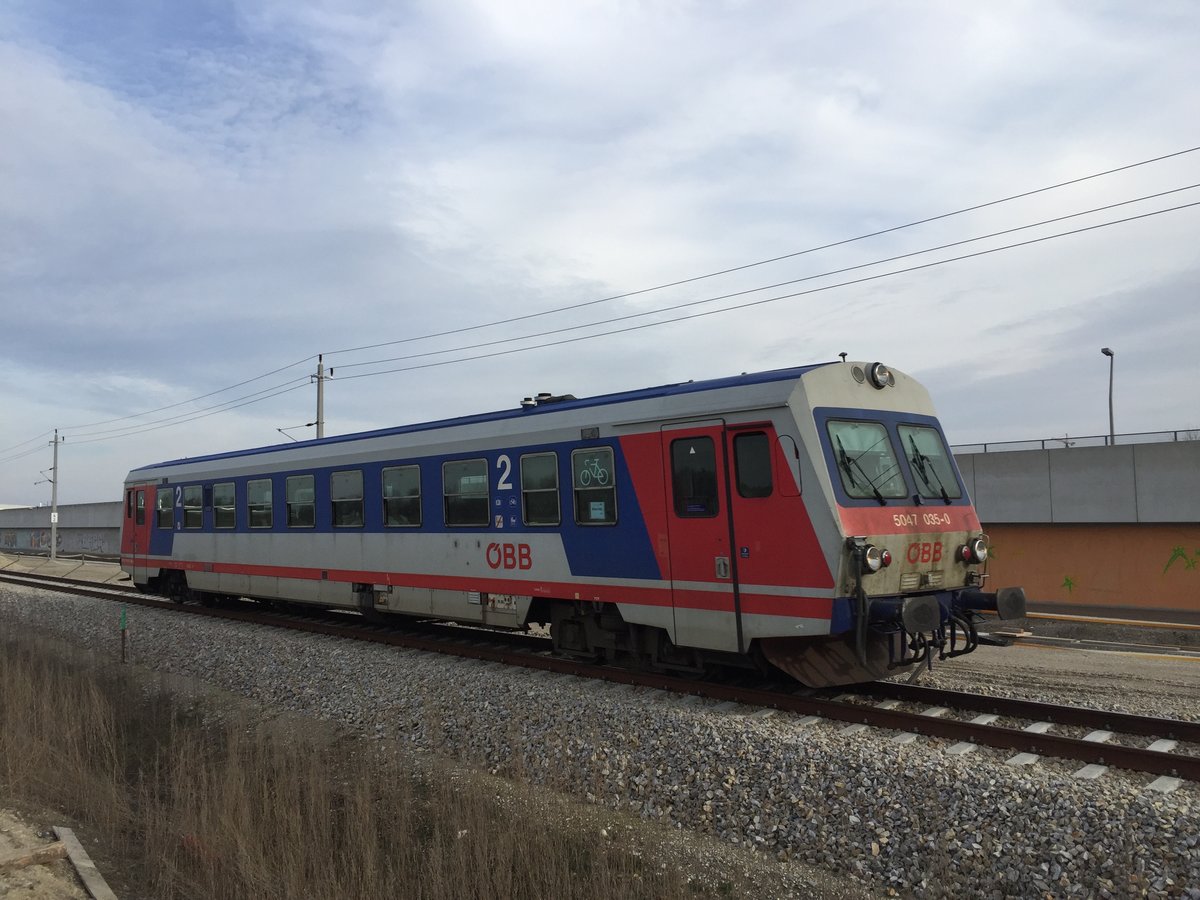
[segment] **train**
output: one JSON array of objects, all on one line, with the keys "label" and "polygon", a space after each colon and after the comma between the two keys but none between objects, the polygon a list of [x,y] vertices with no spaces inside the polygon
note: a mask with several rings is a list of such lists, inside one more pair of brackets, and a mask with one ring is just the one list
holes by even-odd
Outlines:
[{"label": "train", "polygon": [[738,665],[819,687],[869,682],[977,649],[982,612],[1008,619],[1024,616],[1025,594],[1018,586],[985,591],[988,544],[926,390],[915,378],[882,363],[838,361],[587,397],[541,392],[507,410],[163,462],[134,469],[126,477],[120,563],[138,589],[182,601],[244,598],[354,611],[375,620],[417,617],[503,629],[547,629],[557,653],[684,674]]}]

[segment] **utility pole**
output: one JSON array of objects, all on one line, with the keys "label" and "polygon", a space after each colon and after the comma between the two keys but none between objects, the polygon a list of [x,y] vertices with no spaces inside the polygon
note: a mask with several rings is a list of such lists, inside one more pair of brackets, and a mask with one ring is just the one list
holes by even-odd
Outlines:
[{"label": "utility pole", "polygon": [[325,422],[324,417],[324,381],[334,375],[331,367],[326,374],[323,365],[323,354],[319,354],[317,371],[315,375],[310,376],[310,382],[315,381],[317,385],[317,407],[315,424],[317,429],[316,434],[317,439],[323,438]]},{"label": "utility pole", "polygon": [[58,516],[57,501],[58,479],[58,446],[65,438],[60,439],[56,428],[53,441],[53,462],[50,481],[52,485],[51,518],[51,535],[50,560],[57,560],[57,534]]},{"label": "utility pole", "polygon": [[1113,412],[1113,379],[1115,359],[1115,351],[1105,346],[1101,351],[1103,355],[1108,357],[1110,361],[1110,371],[1108,401],[1109,409],[1109,422],[1110,426],[1109,435],[1109,446],[1115,445],[1115,432]]}]

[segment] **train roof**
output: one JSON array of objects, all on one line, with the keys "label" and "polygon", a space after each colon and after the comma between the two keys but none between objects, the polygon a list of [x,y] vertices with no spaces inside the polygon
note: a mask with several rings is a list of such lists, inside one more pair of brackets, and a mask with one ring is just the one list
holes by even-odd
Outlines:
[{"label": "train roof", "polygon": [[638,401],[777,382],[794,381],[809,371],[835,363],[824,362],[808,365],[701,381],[691,381],[581,398],[551,398],[553,402],[544,401],[535,405],[406,425],[308,440],[171,460],[137,467],[130,474],[153,469],[223,460],[287,450],[334,445],[354,441],[468,425],[507,420]]}]

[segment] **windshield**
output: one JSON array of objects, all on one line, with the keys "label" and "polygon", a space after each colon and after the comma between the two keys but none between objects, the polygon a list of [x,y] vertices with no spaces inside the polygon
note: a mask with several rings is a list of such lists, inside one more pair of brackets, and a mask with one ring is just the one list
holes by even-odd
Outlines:
[{"label": "windshield", "polygon": [[898,431],[903,447],[903,451],[910,464],[919,495],[924,498],[939,499],[948,504],[951,500],[962,496],[949,455],[939,432],[931,427],[912,425],[898,425]]},{"label": "windshield", "polygon": [[907,489],[888,434],[884,426],[877,422],[837,420],[828,420],[827,428],[844,489],[852,499],[874,499],[884,505],[888,498],[902,498],[907,496]]}]

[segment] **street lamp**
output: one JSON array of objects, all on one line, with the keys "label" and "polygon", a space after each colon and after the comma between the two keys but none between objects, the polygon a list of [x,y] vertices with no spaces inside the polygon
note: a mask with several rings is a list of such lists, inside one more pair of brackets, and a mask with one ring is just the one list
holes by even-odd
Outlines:
[{"label": "street lamp", "polygon": [[1107,347],[1101,348],[1101,353],[1109,358],[1110,362],[1109,395],[1109,421],[1110,425],[1109,440],[1110,445],[1115,444],[1115,437],[1113,413],[1113,371],[1115,360],[1115,354],[1113,350]]}]

